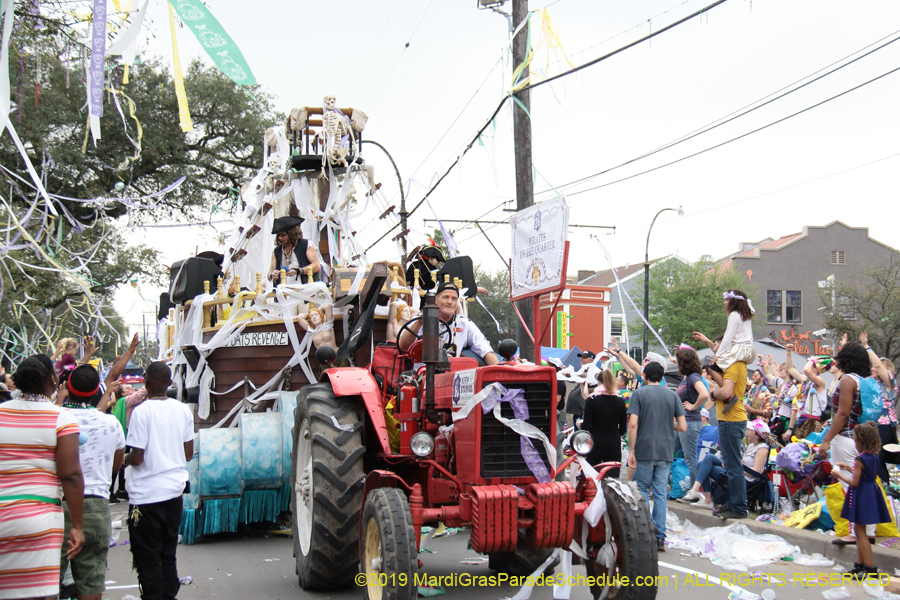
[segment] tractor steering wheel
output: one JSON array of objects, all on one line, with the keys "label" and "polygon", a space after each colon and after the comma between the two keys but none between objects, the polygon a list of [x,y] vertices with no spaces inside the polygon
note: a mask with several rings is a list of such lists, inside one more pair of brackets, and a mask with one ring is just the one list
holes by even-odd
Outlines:
[{"label": "tractor steering wheel", "polygon": [[[416,338],[416,341],[421,340],[422,336],[421,332],[413,332],[410,326],[413,322],[422,320],[422,316],[417,316],[404,323],[397,335],[396,342],[398,349],[400,346],[400,341],[404,332],[405,331],[412,335]],[[448,333],[448,338],[452,339],[452,333],[448,324],[439,318],[438,320],[439,324],[439,332],[438,337],[440,338],[444,333]]]}]

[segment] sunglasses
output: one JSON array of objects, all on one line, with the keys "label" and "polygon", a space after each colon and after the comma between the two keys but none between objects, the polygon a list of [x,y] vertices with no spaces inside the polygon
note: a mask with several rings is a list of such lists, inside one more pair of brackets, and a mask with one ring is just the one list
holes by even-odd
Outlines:
[{"label": "sunglasses", "polygon": [[276,233],[276,238],[287,237],[288,237],[288,234],[285,232],[281,232],[277,234]]}]

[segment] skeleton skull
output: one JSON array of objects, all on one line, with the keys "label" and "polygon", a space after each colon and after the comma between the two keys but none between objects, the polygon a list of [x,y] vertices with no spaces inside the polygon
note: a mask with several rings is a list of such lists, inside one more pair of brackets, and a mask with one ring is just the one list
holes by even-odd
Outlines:
[{"label": "skeleton skull", "polygon": [[332,95],[328,95],[323,98],[323,101],[325,110],[334,110],[336,106],[336,97]]}]

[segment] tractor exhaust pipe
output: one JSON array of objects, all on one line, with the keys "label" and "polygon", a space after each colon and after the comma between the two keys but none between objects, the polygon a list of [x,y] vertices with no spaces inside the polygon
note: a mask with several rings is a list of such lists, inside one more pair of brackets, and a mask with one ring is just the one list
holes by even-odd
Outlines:
[{"label": "tractor exhaust pipe", "polygon": [[441,347],[439,333],[439,310],[436,304],[436,294],[430,290],[425,297],[425,304],[423,308],[423,315],[422,360],[426,367],[425,384],[425,416],[428,421],[440,425],[442,421],[439,414],[435,408],[434,393],[434,382],[436,367],[441,359],[440,353]]}]

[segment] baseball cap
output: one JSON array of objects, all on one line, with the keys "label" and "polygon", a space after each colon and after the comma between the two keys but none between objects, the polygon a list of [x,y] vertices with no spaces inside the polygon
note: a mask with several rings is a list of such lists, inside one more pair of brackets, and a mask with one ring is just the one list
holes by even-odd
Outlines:
[{"label": "baseball cap", "polygon": [[440,295],[443,291],[448,290],[452,290],[456,292],[457,296],[459,296],[459,288],[455,284],[448,282],[443,282],[438,286],[436,291],[436,295]]},{"label": "baseball cap", "polygon": [[580,358],[588,358],[592,360],[596,359],[596,356],[594,352],[588,350],[580,353],[577,356]]},{"label": "baseball cap", "polygon": [[700,411],[702,417],[709,417],[709,411],[705,408]]}]

